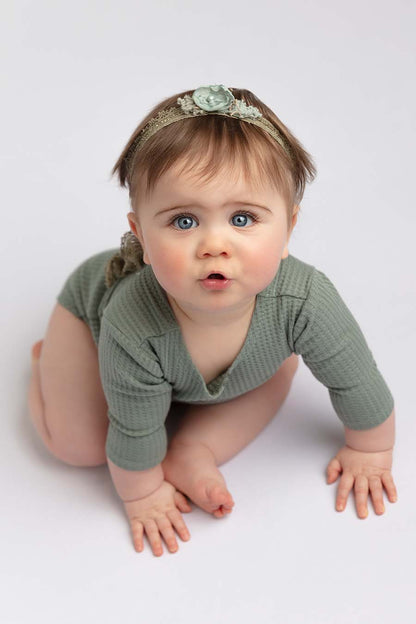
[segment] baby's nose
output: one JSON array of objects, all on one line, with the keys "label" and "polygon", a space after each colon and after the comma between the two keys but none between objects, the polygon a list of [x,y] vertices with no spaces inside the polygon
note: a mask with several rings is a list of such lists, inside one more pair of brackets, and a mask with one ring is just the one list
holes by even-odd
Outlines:
[{"label": "baby's nose", "polygon": [[206,232],[201,238],[198,248],[198,256],[203,257],[208,255],[209,256],[231,255],[232,248],[230,239],[218,230],[213,229],[209,232]]}]

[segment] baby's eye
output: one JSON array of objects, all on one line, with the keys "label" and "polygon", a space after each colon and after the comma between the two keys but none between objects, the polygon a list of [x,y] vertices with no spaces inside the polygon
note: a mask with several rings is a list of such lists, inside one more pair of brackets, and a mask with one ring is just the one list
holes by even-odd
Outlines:
[{"label": "baby's eye", "polygon": [[193,227],[192,222],[196,223],[197,225],[196,220],[192,217],[188,215],[180,215],[174,219],[171,223],[173,226],[178,228],[179,229],[183,230],[190,229]]},{"label": "baby's eye", "polygon": [[250,214],[250,213],[243,212],[237,214],[232,217],[232,224],[238,227],[243,227],[247,225],[252,225],[247,221],[251,219],[252,223],[256,221],[256,217],[255,216]]}]

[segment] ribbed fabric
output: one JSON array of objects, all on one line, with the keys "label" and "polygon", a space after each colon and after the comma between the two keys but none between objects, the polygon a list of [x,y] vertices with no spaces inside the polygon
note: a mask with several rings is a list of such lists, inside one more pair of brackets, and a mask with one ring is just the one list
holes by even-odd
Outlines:
[{"label": "ribbed fabric", "polygon": [[118,250],[112,249],[89,258],[71,273],[57,299],[63,305],[88,324],[97,345],[101,379],[108,406],[109,428],[106,445],[107,456],[117,465],[128,470],[142,470],[155,466],[163,460],[167,449],[165,422],[172,401],[209,404],[227,401],[260,385],[273,376],[284,360],[294,352],[300,355],[315,377],[328,388],[331,402],[340,420],[349,428],[360,430],[371,428],[384,422],[393,410],[394,400],[375,362],[359,326],[332,283],[321,271],[291,255],[282,260],[275,278],[257,297],[249,331],[242,349],[230,367],[207,385],[193,363],[170,305],[150,266],[119,280],[110,288],[105,287],[104,270],[108,260]]}]

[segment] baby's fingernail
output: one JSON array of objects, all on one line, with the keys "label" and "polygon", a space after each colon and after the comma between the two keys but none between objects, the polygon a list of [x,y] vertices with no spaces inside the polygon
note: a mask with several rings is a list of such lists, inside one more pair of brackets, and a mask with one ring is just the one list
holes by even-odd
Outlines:
[{"label": "baby's fingernail", "polygon": [[342,504],[338,504],[336,508],[338,510],[336,511],[341,511],[343,510],[343,506]]},{"label": "baby's fingernail", "polygon": [[395,495],[394,495],[391,497],[391,501],[394,502],[398,501],[397,500],[397,496]]}]

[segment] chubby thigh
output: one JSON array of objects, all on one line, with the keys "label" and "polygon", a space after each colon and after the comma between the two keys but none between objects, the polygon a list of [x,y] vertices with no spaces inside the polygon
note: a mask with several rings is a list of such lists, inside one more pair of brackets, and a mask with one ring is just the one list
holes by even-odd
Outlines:
[{"label": "chubby thigh", "polygon": [[107,404],[100,379],[97,348],[88,325],[59,303],[57,303],[51,315],[44,340],[39,362],[41,392],[44,406],[44,416],[50,435],[54,454],[65,462],[75,465],[99,465],[106,462],[105,447],[108,425]]}]

